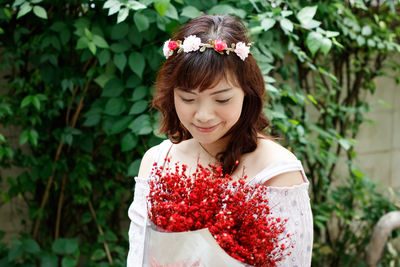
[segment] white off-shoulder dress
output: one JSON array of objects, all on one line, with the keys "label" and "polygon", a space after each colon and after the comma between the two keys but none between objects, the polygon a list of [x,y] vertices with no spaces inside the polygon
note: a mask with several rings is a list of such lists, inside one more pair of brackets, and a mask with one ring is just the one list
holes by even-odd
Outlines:
[{"label": "white off-shoulder dress", "polygon": [[[308,192],[309,184],[300,161],[296,160],[289,160],[275,163],[267,167],[247,183],[250,184],[260,184],[265,182],[275,176],[283,173],[295,171],[301,171],[303,177],[304,183],[289,187],[274,187],[270,186],[268,189],[269,195],[268,194],[269,205],[275,217],[288,218],[286,226],[286,231],[292,234],[292,243],[295,247],[291,250],[292,254],[277,264],[278,266],[291,267],[306,267],[311,266],[311,261],[313,241],[313,221]],[[142,267],[145,235],[145,229],[148,217],[147,212],[146,196],[149,192],[148,178],[139,177],[135,177],[136,183],[134,193],[134,199],[128,210],[128,215],[131,220],[129,231],[129,251],[127,259],[127,267]],[[163,166],[165,158],[172,145],[168,139],[157,146],[158,150],[154,159],[158,166]]]}]

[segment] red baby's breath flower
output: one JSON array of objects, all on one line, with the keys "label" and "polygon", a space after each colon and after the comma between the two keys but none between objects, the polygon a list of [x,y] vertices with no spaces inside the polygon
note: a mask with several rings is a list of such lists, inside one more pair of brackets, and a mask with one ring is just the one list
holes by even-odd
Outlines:
[{"label": "red baby's breath flower", "polygon": [[208,168],[198,165],[196,172],[191,175],[187,175],[187,166],[176,164],[174,169],[158,167],[155,165],[153,169],[154,178],[150,182],[150,192],[148,197],[149,207],[148,216],[153,223],[165,231],[174,232],[192,231],[207,228],[220,246],[232,257],[242,262],[255,266],[276,266],[277,263],[292,253],[288,249],[293,246],[290,241],[291,235],[284,233],[287,220],[275,217],[271,214],[267,197],[267,187],[262,185],[251,186],[246,184],[243,178],[236,181],[229,175],[224,174],[221,167],[212,165]]}]

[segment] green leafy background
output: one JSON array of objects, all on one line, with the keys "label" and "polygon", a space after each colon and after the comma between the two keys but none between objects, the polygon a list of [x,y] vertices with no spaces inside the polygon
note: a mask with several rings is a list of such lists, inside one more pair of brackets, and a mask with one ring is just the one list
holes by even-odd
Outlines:
[{"label": "green leafy background", "polygon": [[[380,7],[367,0],[343,1],[187,0],[131,0],[83,1],[15,0],[0,3],[0,65],[3,76],[0,100],[0,122],[3,127],[15,127],[19,135],[19,143],[12,142],[0,132],[0,163],[2,169],[15,168],[22,170],[18,175],[0,178],[9,185],[0,191],[2,205],[20,197],[27,207],[28,215],[22,223],[27,227],[9,242],[0,244],[0,266],[125,266],[127,253],[127,208],[133,197],[134,177],[138,171],[141,157],[148,148],[161,142],[164,137],[157,134],[158,114],[150,106],[156,73],[163,61],[162,46],[178,26],[203,14],[233,14],[243,19],[249,30],[254,44],[251,51],[256,58],[264,75],[269,96],[265,111],[272,123],[271,134],[282,138],[284,145],[293,150],[305,166],[311,185],[311,198],[314,220],[313,266],[365,266],[365,252],[375,223],[385,213],[399,208],[393,199],[377,192],[375,183],[355,164],[357,156],[354,147],[359,130],[371,106],[360,96],[366,92],[373,95],[375,88],[374,78],[384,75],[383,66],[390,63],[395,73],[399,71],[399,64],[391,61],[391,56],[399,53],[398,1],[385,1]],[[398,253],[386,249],[382,259],[382,265],[399,264]],[[339,175],[336,169],[340,153],[346,158],[346,174]]]}]

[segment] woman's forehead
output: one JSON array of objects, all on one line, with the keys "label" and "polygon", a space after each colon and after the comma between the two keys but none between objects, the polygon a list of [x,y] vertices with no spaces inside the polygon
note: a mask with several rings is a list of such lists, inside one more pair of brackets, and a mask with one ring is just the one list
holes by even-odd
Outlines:
[{"label": "woman's forehead", "polygon": [[[187,91],[195,91],[214,90],[218,90],[235,87],[239,87],[236,81],[230,73],[226,73],[225,75],[221,75],[219,78],[215,77],[216,78],[212,81],[208,81],[206,84],[203,80],[203,82],[199,84],[190,83],[189,81],[183,84],[179,85],[178,84],[175,88],[180,90]],[[204,85],[208,85],[209,86],[204,86]]]}]

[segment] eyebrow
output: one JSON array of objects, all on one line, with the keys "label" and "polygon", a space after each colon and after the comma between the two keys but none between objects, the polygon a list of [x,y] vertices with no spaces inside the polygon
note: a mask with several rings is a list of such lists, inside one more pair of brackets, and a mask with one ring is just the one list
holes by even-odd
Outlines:
[{"label": "eyebrow", "polygon": [[[233,89],[234,88],[229,87],[231,88],[227,88],[219,90],[215,92],[211,93],[211,95],[215,95],[221,93],[226,92]],[[183,91],[194,95],[198,95],[196,93],[191,90],[183,88],[178,88],[178,90]]]}]

